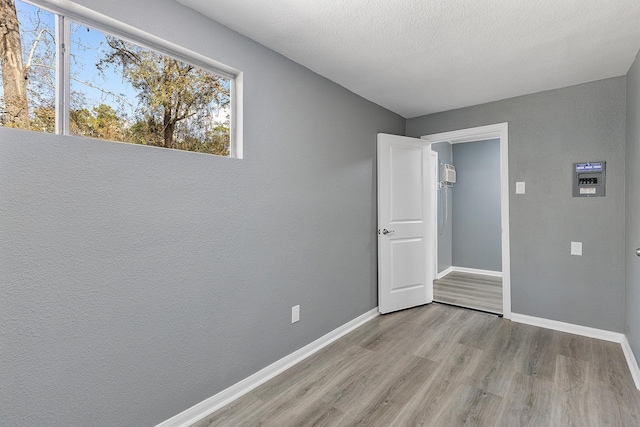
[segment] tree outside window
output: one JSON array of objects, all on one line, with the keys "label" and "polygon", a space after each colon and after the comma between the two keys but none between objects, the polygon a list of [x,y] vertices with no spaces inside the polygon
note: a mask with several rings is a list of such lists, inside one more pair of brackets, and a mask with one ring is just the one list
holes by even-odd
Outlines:
[{"label": "tree outside window", "polygon": [[[231,79],[74,22],[71,26],[69,86],[70,100],[68,130],[73,135],[229,156],[230,150],[230,98]],[[0,126],[51,132],[55,129],[56,58],[55,39],[55,14],[17,0],[0,0],[0,35],[2,82],[0,90]]]}]

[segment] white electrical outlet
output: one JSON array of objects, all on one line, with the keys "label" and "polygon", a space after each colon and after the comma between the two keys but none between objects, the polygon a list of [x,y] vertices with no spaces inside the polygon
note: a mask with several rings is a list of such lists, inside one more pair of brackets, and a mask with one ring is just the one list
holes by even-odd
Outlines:
[{"label": "white electrical outlet", "polygon": [[571,255],[582,256],[582,242],[571,242]]},{"label": "white electrical outlet", "polygon": [[298,322],[300,319],[300,306],[298,305],[292,307],[291,316],[291,322],[294,323]]},{"label": "white electrical outlet", "polygon": [[516,194],[525,194],[525,182],[516,182]]}]

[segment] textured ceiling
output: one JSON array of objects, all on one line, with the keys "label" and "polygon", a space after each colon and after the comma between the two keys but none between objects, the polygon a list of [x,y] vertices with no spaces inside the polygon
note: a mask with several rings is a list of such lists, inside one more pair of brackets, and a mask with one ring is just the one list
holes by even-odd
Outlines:
[{"label": "textured ceiling", "polygon": [[177,0],[181,3],[274,50],[367,99],[408,118],[626,74],[640,48],[640,0],[269,0]]}]

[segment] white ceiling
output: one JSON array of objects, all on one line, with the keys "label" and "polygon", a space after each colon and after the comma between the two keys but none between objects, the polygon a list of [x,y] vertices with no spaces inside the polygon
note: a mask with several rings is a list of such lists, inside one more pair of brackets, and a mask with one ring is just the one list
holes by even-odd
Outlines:
[{"label": "white ceiling", "polygon": [[274,50],[367,99],[408,118],[626,74],[640,48],[640,0],[269,0],[177,0],[181,3]]}]

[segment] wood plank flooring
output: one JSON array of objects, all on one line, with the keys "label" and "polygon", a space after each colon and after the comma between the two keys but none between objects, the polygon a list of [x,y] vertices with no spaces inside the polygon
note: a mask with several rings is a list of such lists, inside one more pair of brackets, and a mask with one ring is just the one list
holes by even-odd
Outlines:
[{"label": "wood plank flooring", "polygon": [[620,345],[612,343],[516,323],[488,314],[434,303],[413,309],[379,316],[278,376],[194,425],[198,427],[213,426],[402,426],[530,426],[534,427],[561,426],[640,426],[640,392],[635,388]]},{"label": "wood plank flooring", "polygon": [[503,309],[502,292],[502,279],[498,277],[467,273],[457,272],[451,272],[440,279],[434,280],[433,284],[434,300],[440,302],[500,314],[502,314]]}]

